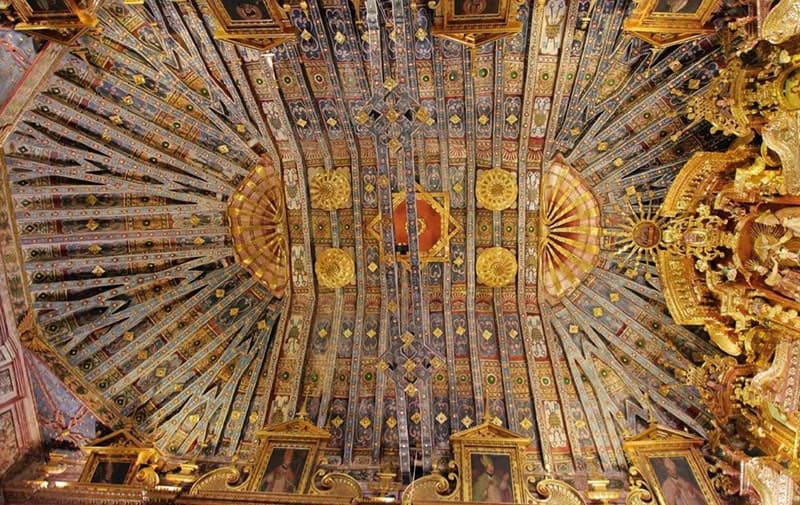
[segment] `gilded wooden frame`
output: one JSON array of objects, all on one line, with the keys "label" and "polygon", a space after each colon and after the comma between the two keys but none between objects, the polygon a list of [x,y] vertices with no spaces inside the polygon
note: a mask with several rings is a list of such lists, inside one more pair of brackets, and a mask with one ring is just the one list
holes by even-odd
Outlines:
[{"label": "gilded wooden frame", "polygon": [[690,493],[703,498],[707,505],[723,505],[715,492],[705,469],[707,465],[698,448],[703,444],[703,440],[682,432],[651,424],[644,432],[624,442],[623,448],[632,466],[636,468],[648,484],[650,490],[659,505],[672,505],[675,501],[675,497],[672,493],[672,489],[678,489],[683,493]]},{"label": "gilded wooden frame", "polygon": [[[461,477],[461,500],[469,502],[475,501],[480,502],[497,502],[498,493],[503,494],[500,503],[524,503],[528,498],[522,464],[524,448],[530,443],[530,439],[489,422],[485,422],[479,425],[451,436],[450,440],[453,447],[455,460],[459,466]],[[490,461],[494,469],[490,476],[492,482],[491,486],[496,487],[494,496],[476,488],[484,480],[483,475],[488,474],[486,466]],[[482,492],[482,496],[472,494],[477,492]]]},{"label": "gilded wooden frame", "polygon": [[708,26],[711,17],[721,4],[721,0],[641,0],[623,25],[626,31],[630,32],[658,47],[662,47],[684,42],[715,31],[714,26]]},{"label": "gilded wooden frame", "polygon": [[[138,471],[156,455],[156,450],[151,448],[129,447],[109,446],[107,447],[87,447],[83,448],[88,454],[88,458],[83,468],[79,481],[89,483],[109,485],[132,485]],[[106,468],[108,473],[98,479],[98,472]]]},{"label": "gilded wooden frame", "polygon": [[286,494],[307,494],[312,478],[320,448],[329,439],[330,434],[304,419],[295,419],[290,421],[267,427],[257,432],[256,437],[262,446],[258,453],[249,479],[243,485],[245,491]]},{"label": "gilded wooden frame", "polygon": [[215,39],[227,40],[242,45],[262,50],[267,50],[285,41],[294,39],[296,35],[296,29],[289,21],[285,9],[274,0],[208,0],[212,13],[218,22],[219,27],[214,34]]}]

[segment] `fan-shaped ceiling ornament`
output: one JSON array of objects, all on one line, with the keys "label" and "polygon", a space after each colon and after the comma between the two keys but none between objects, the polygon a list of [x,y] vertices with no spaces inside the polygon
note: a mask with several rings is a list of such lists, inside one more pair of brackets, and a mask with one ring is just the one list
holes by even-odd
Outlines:
[{"label": "fan-shaped ceiling ornament", "polygon": [[318,254],[315,264],[315,270],[319,284],[323,287],[333,289],[341,288],[353,282],[355,275],[355,265],[352,257],[343,250],[338,248],[330,248],[324,250]]},{"label": "fan-shaped ceiling ornament", "polygon": [[490,287],[501,287],[509,285],[513,282],[517,272],[517,262],[513,253],[507,249],[500,247],[491,247],[482,251],[477,258],[476,267],[478,281],[483,284]]},{"label": "fan-shaped ceiling ornament", "polygon": [[351,195],[350,186],[347,174],[344,169],[337,169],[335,170],[322,170],[313,175],[309,179],[309,192],[311,200],[312,208],[328,211],[349,207],[351,203]]},{"label": "fan-shaped ceiling ornament", "polygon": [[517,184],[514,176],[511,172],[498,168],[494,169],[479,171],[477,176],[476,187],[476,199],[481,206],[490,210],[499,211],[510,208],[516,201],[517,197]]},{"label": "fan-shaped ceiling ornament", "polygon": [[541,187],[542,211],[540,215],[541,284],[548,296],[554,301],[568,294],[577,287],[594,266],[599,250],[599,242],[601,231],[599,206],[586,181],[574,170],[563,162],[560,158],[556,158],[543,173]]},{"label": "fan-shaped ceiling ornament", "polygon": [[285,213],[280,175],[263,163],[255,166],[231,197],[228,212],[234,246],[236,260],[258,279],[277,297],[282,296],[288,284],[289,277],[288,252]]}]

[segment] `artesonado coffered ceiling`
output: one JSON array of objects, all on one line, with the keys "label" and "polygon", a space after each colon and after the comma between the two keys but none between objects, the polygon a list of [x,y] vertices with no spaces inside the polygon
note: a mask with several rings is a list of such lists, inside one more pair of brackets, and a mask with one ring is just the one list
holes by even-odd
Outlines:
[{"label": "artesonado coffered ceiling", "polygon": [[298,37],[266,53],[214,40],[215,22],[203,1],[147,0],[142,6],[110,1],[100,9],[98,29],[82,38],[31,104],[5,146],[6,186],[14,208],[28,291],[42,333],[29,345],[94,415],[110,426],[128,426],[168,454],[224,461],[250,453],[257,428],[292,416],[304,402],[312,420],[330,430],[329,462],[369,466],[388,461],[406,470],[415,458],[427,469],[449,453],[448,436],[491,416],[533,440],[527,458],[532,470],[568,473],[625,471],[622,436],[639,430],[650,418],[702,434],[708,415],[690,388],[679,386],[674,373],[717,351],[705,339],[669,320],[651,254],[660,233],[654,213],[674,175],[693,151],[718,149],[720,141],[683,118],[686,101],[714,75],[720,53],[715,35],[660,51],[621,31],[628,1],[521,3],[518,8],[520,34],[470,50],[458,43],[432,36],[429,10],[398,0],[354,6],[338,0],[312,1],[288,12]]}]

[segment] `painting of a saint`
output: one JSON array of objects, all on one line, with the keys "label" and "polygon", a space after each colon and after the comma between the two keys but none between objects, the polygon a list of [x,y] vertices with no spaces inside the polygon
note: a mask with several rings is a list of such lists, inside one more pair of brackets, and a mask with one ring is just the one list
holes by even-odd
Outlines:
[{"label": "painting of a saint", "polygon": [[275,448],[272,452],[265,472],[262,478],[258,488],[260,492],[283,493],[297,493],[303,491],[299,488],[300,480],[308,454],[308,449],[286,448]]},{"label": "painting of a saint", "polygon": [[467,16],[480,15],[494,15],[499,14],[499,0],[454,0],[454,14],[457,15]]},{"label": "painting of a saint", "polygon": [[652,465],[660,486],[664,500],[667,505],[707,505],[706,500],[688,462],[685,457],[662,457],[658,458],[651,458]]},{"label": "painting of a saint", "polygon": [[702,0],[659,0],[654,11],[660,13],[669,13],[692,14],[696,12],[700,6]]},{"label": "painting of a saint", "polygon": [[271,19],[267,10],[261,0],[221,0],[228,15],[232,21],[259,21]]},{"label": "painting of a saint", "polygon": [[128,461],[108,461],[100,460],[95,468],[90,480],[93,483],[120,484],[126,484],[127,476],[131,468],[133,463]]},{"label": "painting of a saint", "polygon": [[472,501],[480,503],[513,503],[514,501],[511,473],[510,457],[506,455],[471,454],[472,480]]},{"label": "painting of a saint", "polygon": [[34,12],[40,13],[47,12],[57,12],[70,11],[64,0],[29,0],[29,4],[31,8]]}]

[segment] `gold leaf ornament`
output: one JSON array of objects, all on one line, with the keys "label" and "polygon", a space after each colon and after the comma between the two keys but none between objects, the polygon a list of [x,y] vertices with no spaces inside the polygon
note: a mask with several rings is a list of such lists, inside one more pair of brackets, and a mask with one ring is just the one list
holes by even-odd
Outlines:
[{"label": "gold leaf ornament", "polygon": [[349,206],[351,202],[351,191],[347,173],[342,169],[328,170],[321,171],[313,175],[309,180],[309,190],[312,208],[328,211],[345,208]]},{"label": "gold leaf ornament", "polygon": [[355,268],[353,259],[348,253],[341,249],[335,248],[329,248],[319,253],[316,260],[315,266],[315,270],[319,284],[323,287],[333,289],[341,288],[353,282],[355,275]]},{"label": "gold leaf ornament", "polygon": [[476,264],[477,276],[479,282],[490,287],[500,287],[509,285],[514,281],[517,271],[517,262],[513,253],[507,249],[500,247],[492,247],[486,249],[479,254]]},{"label": "gold leaf ornament", "polygon": [[515,177],[511,172],[498,168],[481,171],[478,174],[476,184],[476,196],[478,203],[489,210],[500,211],[511,207],[517,199],[517,185]]}]

